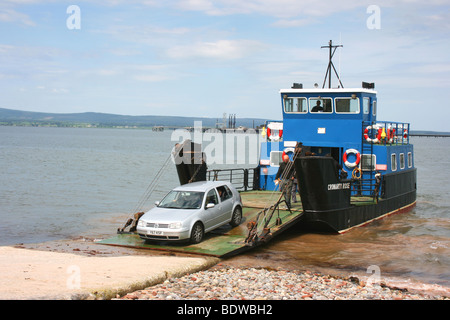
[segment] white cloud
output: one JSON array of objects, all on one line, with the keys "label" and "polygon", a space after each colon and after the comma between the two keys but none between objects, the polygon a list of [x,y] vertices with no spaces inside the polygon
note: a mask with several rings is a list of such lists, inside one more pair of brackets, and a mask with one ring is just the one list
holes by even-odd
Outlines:
[{"label": "white cloud", "polygon": [[[120,81],[124,79],[128,79],[145,82],[159,82],[178,79],[178,80],[185,76],[176,66],[168,64],[121,64],[119,65],[115,65],[103,68],[81,70],[77,72],[77,76],[84,79],[95,77],[101,77],[104,79],[115,77]],[[99,81],[103,81],[100,78]]]},{"label": "white cloud", "polygon": [[242,58],[256,51],[261,50],[266,46],[260,42],[252,40],[219,40],[212,42],[198,42],[188,45],[175,46],[167,50],[168,56],[172,58],[212,58],[229,60]]},{"label": "white cloud", "polygon": [[432,64],[425,64],[413,67],[410,71],[413,72],[429,74],[442,73],[446,73],[446,76],[450,71],[450,64],[448,63],[444,63],[440,64],[438,63],[434,63]]},{"label": "white cloud", "polygon": [[17,23],[28,26],[34,26],[36,25],[31,19],[28,15],[19,12],[13,9],[9,8],[0,8],[0,22],[15,23]]},{"label": "white cloud", "polygon": [[303,19],[281,19],[272,24],[272,26],[279,27],[300,27],[314,23],[318,20],[315,19],[307,18]]},{"label": "white cloud", "polygon": [[[93,33],[105,34],[110,36],[119,41],[123,41],[131,43],[141,44],[151,46],[163,46],[180,37],[185,37],[192,30],[187,27],[177,27],[169,28],[140,23],[136,24],[130,24],[128,25],[122,25],[118,24],[114,25],[108,25],[103,29],[93,30]],[[122,47],[120,55],[133,55],[137,52],[134,48],[127,54],[127,49]]]},{"label": "white cloud", "polygon": [[125,47],[120,47],[122,48],[117,48],[110,50],[110,53],[116,56],[122,57],[135,56],[141,55],[143,53],[141,50],[124,48]]},{"label": "white cloud", "polygon": [[201,11],[209,15],[251,14],[255,13],[267,15],[285,19],[297,16],[326,16],[333,13],[352,9],[357,7],[368,6],[360,1],[344,0],[339,1],[329,0],[312,0],[308,1],[288,0],[219,0],[215,1],[209,0],[181,0],[177,2],[177,7],[183,10]]},{"label": "white cloud", "polygon": [[[41,90],[39,91],[44,91],[48,93],[61,94],[65,94],[69,93],[69,90],[65,88],[49,88],[43,85],[40,85],[36,86],[36,89]],[[25,91],[25,89],[23,88],[21,88],[20,91]]]},{"label": "white cloud", "polygon": [[134,78],[135,80],[147,82],[158,82],[170,80],[173,80],[173,77],[170,76],[165,74],[143,74],[141,75],[135,75]]}]

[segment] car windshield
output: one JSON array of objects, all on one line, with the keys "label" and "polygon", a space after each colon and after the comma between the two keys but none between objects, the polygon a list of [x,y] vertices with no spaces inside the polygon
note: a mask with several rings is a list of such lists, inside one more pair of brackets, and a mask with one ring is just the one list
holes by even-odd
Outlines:
[{"label": "car windshield", "polygon": [[158,207],[163,208],[186,209],[199,209],[202,204],[204,192],[187,191],[179,191],[173,190],[159,203]]}]

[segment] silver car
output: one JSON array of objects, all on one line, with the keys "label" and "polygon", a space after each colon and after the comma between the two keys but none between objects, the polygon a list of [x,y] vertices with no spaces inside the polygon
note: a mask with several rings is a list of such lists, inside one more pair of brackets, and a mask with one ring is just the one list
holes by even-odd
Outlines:
[{"label": "silver car", "polygon": [[165,196],[162,201],[156,203],[157,206],[147,212],[139,219],[137,227],[137,232],[142,239],[157,240],[184,240],[188,239],[193,243],[198,243],[203,240],[204,234],[217,228],[225,224],[230,223],[233,227],[239,225],[242,219],[242,203],[240,195],[234,187],[229,182],[211,181],[201,181],[180,186],[174,189]]}]

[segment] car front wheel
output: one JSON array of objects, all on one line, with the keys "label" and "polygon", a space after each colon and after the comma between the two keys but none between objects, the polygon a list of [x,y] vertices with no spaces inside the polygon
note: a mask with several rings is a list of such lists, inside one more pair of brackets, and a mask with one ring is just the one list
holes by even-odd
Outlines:
[{"label": "car front wheel", "polygon": [[238,206],[234,209],[230,223],[231,226],[234,227],[238,226],[241,222],[242,218],[242,209]]},{"label": "car front wheel", "polygon": [[197,244],[195,243],[199,243],[203,240],[204,234],[204,229],[202,223],[198,222],[196,222],[193,227],[191,231],[191,235],[190,239],[192,243]]}]

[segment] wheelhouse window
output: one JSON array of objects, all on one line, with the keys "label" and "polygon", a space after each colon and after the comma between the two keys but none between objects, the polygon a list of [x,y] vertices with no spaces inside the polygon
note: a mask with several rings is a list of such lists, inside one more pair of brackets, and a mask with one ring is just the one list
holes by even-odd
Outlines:
[{"label": "wheelhouse window", "polygon": [[400,153],[399,157],[400,161],[400,169],[404,169],[405,167],[405,158],[404,153]]},{"label": "wheelhouse window", "polygon": [[271,152],[270,153],[270,165],[273,166],[279,166],[282,161],[282,151],[273,151]]},{"label": "wheelhouse window", "polygon": [[307,113],[307,102],[306,98],[302,97],[285,97],[284,100],[284,109],[286,113]]},{"label": "wheelhouse window", "polygon": [[332,100],[331,98],[324,98],[318,97],[320,98],[310,98],[309,101],[309,109],[311,113],[333,113]]},{"label": "wheelhouse window", "polygon": [[396,154],[391,154],[391,171],[396,171],[397,169],[397,165]]},{"label": "wheelhouse window", "polygon": [[363,100],[363,110],[364,114],[369,114],[370,110],[370,99],[367,97],[366,96]]},{"label": "wheelhouse window", "polygon": [[408,168],[411,168],[412,166],[412,153],[410,152],[408,152]]},{"label": "wheelhouse window", "polygon": [[335,98],[335,103],[336,113],[359,113],[360,109],[359,98]]},{"label": "wheelhouse window", "polygon": [[372,154],[365,154],[361,155],[361,169],[364,171],[374,171],[376,168],[376,155]]}]

